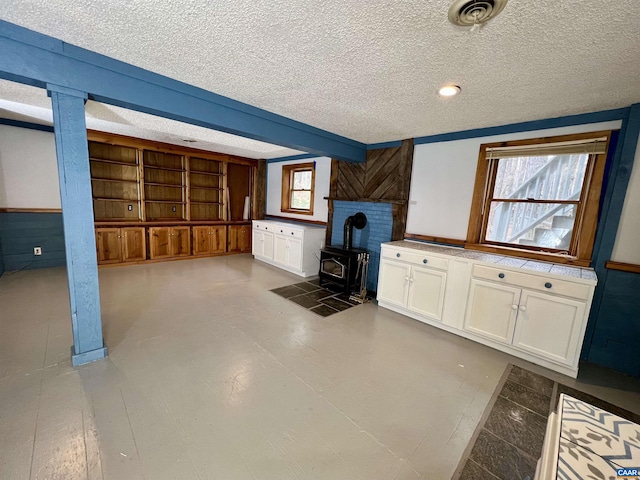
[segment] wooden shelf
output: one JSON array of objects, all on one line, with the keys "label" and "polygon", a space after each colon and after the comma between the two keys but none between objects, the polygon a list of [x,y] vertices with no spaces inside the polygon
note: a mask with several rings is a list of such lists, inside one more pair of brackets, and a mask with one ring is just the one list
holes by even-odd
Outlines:
[{"label": "wooden shelf", "polygon": [[149,185],[154,186],[159,186],[175,188],[182,188],[185,186],[178,184],[172,184],[153,182],[146,182],[145,180],[144,184],[145,186]]},{"label": "wooden shelf", "polygon": [[144,165],[145,170],[146,169],[151,169],[168,171],[179,172],[185,172],[185,170],[183,167],[182,169],[166,167],[151,165]]},{"label": "wooden shelf", "polygon": [[164,200],[153,200],[145,199],[145,203],[156,203],[175,204],[186,204],[187,202],[180,201]]},{"label": "wooden shelf", "polygon": [[189,173],[192,174],[202,175],[215,176],[224,176],[224,174],[223,173],[211,172],[207,172],[190,170]]},{"label": "wooden shelf", "polygon": [[196,205],[222,205],[222,203],[220,202],[208,202],[196,201],[192,201],[189,203]]},{"label": "wooden shelf", "polygon": [[196,186],[190,185],[191,190],[197,189],[210,190],[219,190],[219,191],[223,190],[223,188],[217,187]]},{"label": "wooden shelf", "polygon": [[111,160],[96,158],[91,158],[90,156],[90,161],[119,165],[131,167],[138,167],[137,163],[124,162],[124,161]]},{"label": "wooden shelf", "polygon": [[135,203],[135,204],[139,203],[139,199],[128,199],[118,198],[98,197],[93,197],[93,200],[112,201],[116,202],[131,203],[131,204]]},{"label": "wooden shelf", "polygon": [[95,218],[95,226],[101,226],[101,224],[106,224],[111,225],[115,222],[119,224],[123,223],[127,225],[135,224],[139,224],[140,222],[139,218],[134,219],[120,218]]},{"label": "wooden shelf", "polygon": [[136,184],[139,182],[136,180],[132,180],[114,179],[98,177],[93,177],[92,175],[91,180],[94,181],[92,180],[98,181],[102,181],[118,183],[131,183]]}]

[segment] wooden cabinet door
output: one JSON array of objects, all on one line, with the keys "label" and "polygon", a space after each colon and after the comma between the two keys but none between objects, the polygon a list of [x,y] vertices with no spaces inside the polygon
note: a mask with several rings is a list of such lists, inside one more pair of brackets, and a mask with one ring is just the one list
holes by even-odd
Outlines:
[{"label": "wooden cabinet door", "polygon": [[192,226],[193,236],[193,255],[200,255],[209,254],[211,251],[211,227],[207,226]]},{"label": "wooden cabinet door", "polygon": [[406,307],[409,280],[411,271],[411,266],[390,260],[382,259],[380,263],[380,270],[378,290],[377,295],[379,301],[383,301],[401,307]]},{"label": "wooden cabinet door", "polygon": [[511,344],[516,320],[521,292],[520,288],[497,284],[476,279],[472,279],[468,300],[464,326],[466,330],[505,344]]},{"label": "wooden cabinet door", "polygon": [[253,235],[252,250],[252,254],[257,257],[264,257],[264,242],[265,232],[255,229],[254,228]]},{"label": "wooden cabinet door", "polygon": [[210,253],[222,253],[226,252],[226,226],[215,226],[211,227],[210,232]]},{"label": "wooden cabinet door", "polygon": [[190,227],[186,226],[182,227],[171,227],[171,250],[172,256],[189,256],[191,251],[190,244]]},{"label": "wooden cabinet door", "polygon": [[240,246],[241,252],[246,253],[251,252],[251,228],[248,226],[242,226],[239,230],[239,237],[238,242]]},{"label": "wooden cabinet door", "polygon": [[298,271],[302,271],[302,240],[295,238],[287,238],[287,266]]},{"label": "wooden cabinet door", "polygon": [[142,227],[128,227],[121,229],[121,243],[122,261],[125,262],[141,261],[146,259],[146,248],[145,229]]},{"label": "wooden cabinet door", "polygon": [[263,232],[263,236],[264,240],[263,245],[263,256],[269,259],[273,259],[274,255],[274,234],[271,232]]},{"label": "wooden cabinet door", "polygon": [[523,290],[520,302],[514,337],[513,345],[528,352],[566,364],[573,364],[579,352],[578,345],[582,324],[585,316],[586,304],[582,302],[533,291]]},{"label": "wooden cabinet door", "polygon": [[228,252],[240,253],[245,252],[251,252],[251,231],[249,226],[245,226],[232,225],[228,227]]},{"label": "wooden cabinet door", "polygon": [[418,313],[439,321],[442,321],[442,316],[444,301],[444,296],[446,281],[446,273],[442,271],[414,266],[412,269],[409,281],[409,290],[407,304],[408,308]]},{"label": "wooden cabinet door", "polygon": [[171,227],[149,227],[150,259],[167,258],[172,257],[171,248]]},{"label": "wooden cabinet door", "polygon": [[286,266],[287,264],[287,238],[281,235],[275,235],[274,240],[274,249],[273,260],[281,265]]},{"label": "wooden cabinet door", "polygon": [[98,264],[105,264],[120,263],[122,258],[120,237],[121,233],[119,228],[98,228],[96,231],[96,236],[97,258]]}]

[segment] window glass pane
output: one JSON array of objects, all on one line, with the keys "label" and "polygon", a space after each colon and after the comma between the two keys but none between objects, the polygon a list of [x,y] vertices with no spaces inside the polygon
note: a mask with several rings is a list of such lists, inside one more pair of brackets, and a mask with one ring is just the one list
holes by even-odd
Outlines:
[{"label": "window glass pane", "polygon": [[292,175],[294,175],[293,180],[293,190],[310,190],[312,186],[311,184],[312,180],[312,171],[297,171]]},{"label": "window glass pane", "polygon": [[579,200],[585,174],[587,162],[589,157],[586,153],[573,155],[552,155],[544,156],[507,158],[499,160],[493,198],[508,199],[564,200]]},{"label": "window glass pane", "polygon": [[311,191],[293,191],[291,197],[291,208],[295,209],[310,210],[311,206]]},{"label": "window glass pane", "polygon": [[491,202],[485,240],[497,242],[514,244],[514,246],[523,245],[565,250],[569,249],[572,234],[575,222],[576,205],[572,204],[509,202]]}]

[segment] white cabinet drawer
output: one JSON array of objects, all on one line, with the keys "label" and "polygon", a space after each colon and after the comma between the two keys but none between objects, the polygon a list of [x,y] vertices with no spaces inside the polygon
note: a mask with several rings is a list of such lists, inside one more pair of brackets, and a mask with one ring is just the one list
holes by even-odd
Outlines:
[{"label": "white cabinet drawer", "polygon": [[473,267],[472,273],[473,277],[525,288],[535,289],[549,293],[585,300],[589,297],[590,287],[586,285],[549,277],[543,274],[532,274],[524,273],[476,264]]},{"label": "white cabinet drawer", "polygon": [[274,229],[273,225],[265,223],[259,222],[255,222],[254,220],[253,225],[253,229],[259,231],[273,231]]},{"label": "white cabinet drawer", "polygon": [[383,246],[382,253],[382,257],[392,259],[408,262],[417,265],[425,266],[442,270],[447,270],[449,265],[449,260],[434,256],[427,253],[417,252],[409,252],[405,250],[384,248]]},{"label": "white cabinet drawer", "polygon": [[279,235],[283,235],[290,238],[303,238],[303,230],[291,228],[283,226],[277,226],[277,224],[274,228],[275,233]]}]

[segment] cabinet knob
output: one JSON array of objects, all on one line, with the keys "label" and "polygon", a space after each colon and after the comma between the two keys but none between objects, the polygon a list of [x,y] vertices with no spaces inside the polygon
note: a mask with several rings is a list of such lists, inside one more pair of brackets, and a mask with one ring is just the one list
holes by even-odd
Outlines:
[{"label": "cabinet knob", "polygon": [[526,310],[526,306],[524,305],[522,305],[518,308],[520,308],[520,311],[525,312]]},{"label": "cabinet knob", "polygon": [[552,288],[552,283],[548,282],[546,282],[544,286],[546,286],[544,287],[548,289]]},{"label": "cabinet knob", "polygon": [[428,260],[427,259],[423,259],[423,264],[427,264],[428,262]]},{"label": "cabinet knob", "polygon": [[513,310],[517,310],[518,309],[518,305],[513,304],[512,307]]},{"label": "cabinet knob", "polygon": [[505,274],[503,273],[499,273],[498,277],[502,279],[505,278]]},{"label": "cabinet knob", "polygon": [[294,235],[294,232],[291,232],[291,235]]},{"label": "cabinet knob", "polygon": [[397,257],[399,258],[401,255],[400,253],[397,253],[396,256]]},{"label": "cabinet knob", "polygon": [[405,276],[405,282],[408,281],[409,281],[409,277],[407,276]]},{"label": "cabinet knob", "polygon": [[283,233],[283,230],[280,230],[281,233]]},{"label": "cabinet knob", "polygon": [[409,282],[414,282],[414,278],[412,277],[410,277],[409,280]]}]

